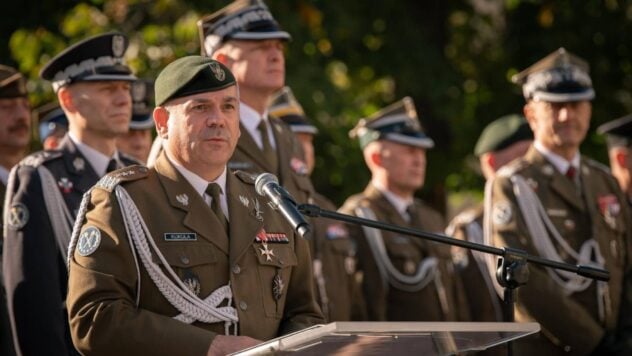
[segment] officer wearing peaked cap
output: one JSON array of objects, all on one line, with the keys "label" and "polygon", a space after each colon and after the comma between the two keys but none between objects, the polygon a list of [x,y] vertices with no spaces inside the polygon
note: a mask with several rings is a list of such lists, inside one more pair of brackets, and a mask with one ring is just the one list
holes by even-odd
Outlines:
[{"label": "officer wearing peaked cap", "polygon": [[[20,161],[27,153],[30,140],[30,127],[31,123],[29,115],[30,105],[27,95],[24,76],[15,69],[4,65],[0,65],[0,205],[2,205],[5,196],[7,183],[10,169]],[[7,309],[4,284],[0,275],[0,355],[14,355],[15,353]],[[2,255],[3,242],[0,238],[0,274],[2,269]],[[3,206],[0,206],[0,218],[3,214]]]},{"label": "officer wearing peaked cap", "polygon": [[[344,321],[365,319],[365,306],[359,286],[356,280],[356,249],[344,224],[328,219],[312,219],[312,237],[309,242],[313,260],[314,275],[319,304],[328,321]],[[314,149],[313,140],[318,130],[308,119],[302,107],[293,94],[291,89],[286,86],[273,99],[269,109],[270,115],[281,120],[287,124],[300,142],[305,153],[307,174],[311,174],[314,168]],[[331,210],[336,209],[333,203],[321,194],[316,193],[308,199],[308,203],[316,205],[324,209]]]},{"label": "officer wearing peaked cap", "polygon": [[154,86],[153,81],[145,80],[138,80],[132,83],[131,90],[133,102],[132,118],[130,122],[128,133],[117,138],[117,148],[121,151],[133,157],[139,161],[145,163],[148,158],[152,144],[152,136],[154,125],[152,114],[153,108]]},{"label": "officer wearing peaked cap", "polygon": [[598,282],[568,273],[531,265],[528,284],[517,291],[516,321],[535,320],[541,324],[543,333],[515,342],[515,354],[610,354],[617,346],[617,325],[626,325],[623,310],[629,291],[624,287],[625,273],[630,267],[630,226],[627,203],[615,180],[603,166],[581,155],[579,148],[587,133],[591,117],[591,101],[595,96],[586,62],[561,48],[515,76],[514,81],[522,86],[526,103],[523,111],[534,134],[534,143],[523,157],[503,167],[497,174],[486,194],[485,229],[495,245],[517,248],[545,258],[572,264],[592,265],[610,271],[609,282]]},{"label": "officer wearing peaked cap", "polygon": [[632,113],[621,118],[616,119],[609,122],[605,123],[598,127],[597,132],[606,135],[606,139],[609,155],[611,172],[617,180],[627,199],[631,207],[632,205]]},{"label": "officer wearing peaked cap", "polygon": [[49,150],[58,148],[60,142],[66,134],[68,130],[68,121],[66,115],[57,102],[51,102],[35,109],[35,114],[37,119],[39,139],[44,150]]},{"label": "officer wearing peaked cap", "polygon": [[[445,227],[442,216],[414,196],[415,191],[423,187],[426,165],[426,150],[434,146],[434,141],[423,132],[411,97],[406,97],[366,119],[361,119],[350,135],[358,139],[363,150],[365,161],[372,174],[371,181],[363,192],[348,198],[340,210],[344,213],[441,234]],[[363,291],[367,304],[369,320],[394,321],[445,321],[458,319],[454,293],[455,289],[449,247],[428,241],[389,232],[349,225],[350,234],[358,245],[358,268],[363,274]]]},{"label": "officer wearing peaked cap", "polygon": [[215,59],[224,64],[233,72],[239,85],[241,101],[240,110],[240,124],[242,134],[228,168],[248,171],[254,173],[269,172],[277,176],[280,182],[299,203],[305,203],[313,193],[313,186],[307,174],[304,154],[292,131],[281,121],[268,116],[268,106],[273,97],[285,85],[285,60],[283,51],[285,43],[291,36],[281,29],[264,3],[258,0],[238,0],[212,14],[202,18],[198,23],[203,54]]},{"label": "officer wearing peaked cap", "polygon": [[9,311],[18,353],[25,355],[67,355],[75,353],[69,334],[65,302],[68,273],[65,262],[74,218],[83,194],[108,170],[113,170],[136,162],[116,150],[115,137],[127,131],[131,114],[130,82],[135,79],[123,58],[128,41],[121,33],[109,33],[86,39],[71,46],[57,55],[45,65],[40,74],[43,79],[50,81],[69,123],[69,131],[56,150],[40,151],[25,158],[11,172],[6,197],[4,266],[3,271],[6,284]]},{"label": "officer wearing peaked cap", "polygon": [[[495,256],[480,253],[459,248],[453,248],[452,256],[464,287],[464,291],[469,307],[469,316],[471,321],[503,321],[501,301],[497,293],[496,282],[494,275],[495,268],[489,266],[490,261],[495,266]],[[475,146],[474,153],[479,159],[482,173],[487,181],[491,181],[499,169],[514,159],[522,156],[529,148],[533,140],[533,134],[526,120],[522,115],[513,114],[504,116],[493,121],[483,130]],[[483,203],[473,208],[468,209],[454,217],[446,230],[446,234],[462,240],[478,243],[485,243],[483,231]],[[499,349],[486,351],[490,354],[494,352],[501,353],[505,351]]]},{"label": "officer wearing peaked cap", "polygon": [[96,355],[142,354],[159,355],[224,355],[272,338],[323,322],[312,284],[305,281],[313,280],[308,243],[293,232],[293,228],[254,191],[254,176],[246,172],[230,172],[226,167],[239,138],[239,95],[233,74],[219,62],[200,56],[187,56],[179,59],[166,66],[156,79],[156,106],[153,115],[158,133],[165,141],[164,150],[152,168],[135,166],[105,176],[84,199],[71,244],[69,291],[67,301],[73,338],[79,351]]}]

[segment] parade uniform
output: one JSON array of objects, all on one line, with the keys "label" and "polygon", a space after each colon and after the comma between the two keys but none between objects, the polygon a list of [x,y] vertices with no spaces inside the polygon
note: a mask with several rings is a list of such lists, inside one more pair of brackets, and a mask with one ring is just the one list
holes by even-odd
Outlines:
[{"label": "parade uniform", "polygon": [[[253,176],[242,172],[228,174],[226,186],[230,221],[227,234],[209,206],[177,170],[164,154],[158,158],[154,168],[134,167],[108,175],[92,191],[80,236],[70,263],[68,306],[75,344],[80,351],[106,355],[119,354],[185,355],[206,354],[215,334],[235,333],[265,340],[304,328],[323,321],[315,299],[312,285],[303,282],[312,278],[309,253],[306,241],[296,235],[280,215],[255,193]],[[174,288],[199,301],[204,298],[204,308],[174,303],[160,286],[168,284],[165,280],[173,282],[182,281]],[[121,190],[126,192],[138,211],[136,225],[126,221],[130,207],[121,203]],[[142,250],[133,232],[145,227],[145,245],[153,245],[156,249]],[[149,274],[148,264],[165,273],[169,267],[175,274],[156,279]],[[220,317],[210,323],[205,309],[221,311]],[[99,243],[91,243],[93,235],[99,236]]]},{"label": "parade uniform", "polygon": [[[578,277],[560,276],[555,272],[534,264],[529,265],[530,274],[527,285],[518,289],[517,298],[516,321],[537,320],[543,329],[539,338],[532,338],[524,343],[518,341],[520,353],[529,354],[555,354],[560,353],[584,354],[594,350],[607,332],[613,332],[617,326],[624,274],[629,267],[629,245],[631,228],[626,218],[627,208],[623,197],[614,179],[603,166],[586,158],[581,158],[579,186],[562,174],[535,148],[531,148],[525,157],[503,168],[494,182],[491,201],[493,206],[490,217],[492,229],[492,238],[495,245],[519,248],[533,255],[556,259],[571,264],[593,264],[610,272],[610,282],[595,282]],[[517,198],[516,189],[521,189],[522,194],[527,194],[529,188],[539,202],[529,204],[536,209],[536,204],[541,204],[545,215],[533,220],[548,221],[547,231],[543,235],[533,236],[528,225],[534,225],[534,221],[525,219]],[[548,246],[552,247],[545,251],[539,246]],[[520,177],[521,183],[516,183],[516,177]],[[553,237],[557,233],[561,239]]]}]

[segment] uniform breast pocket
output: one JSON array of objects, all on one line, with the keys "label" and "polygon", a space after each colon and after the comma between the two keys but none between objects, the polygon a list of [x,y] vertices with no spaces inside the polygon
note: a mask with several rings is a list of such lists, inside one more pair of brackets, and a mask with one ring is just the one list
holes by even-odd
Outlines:
[{"label": "uniform breast pocket", "polygon": [[344,269],[344,273],[351,275],[356,271],[356,248],[353,240],[347,238],[342,239],[332,240],[327,240],[327,244],[335,261],[331,261],[336,264],[341,263]]},{"label": "uniform breast pocket", "polygon": [[297,265],[297,258],[292,248],[289,244],[253,244],[258,263],[257,269],[260,285],[259,289],[262,293],[263,303],[266,316],[276,318],[281,318],[283,314],[286,298],[288,286],[291,278],[292,268]]},{"label": "uniform breast pocket", "polygon": [[420,249],[407,237],[397,236],[385,240],[386,248],[393,264],[398,270],[405,274],[410,275],[415,274],[418,265],[422,257]]},{"label": "uniform breast pocket", "polygon": [[196,295],[202,298],[208,295],[217,288],[227,283],[227,271],[224,273],[216,267],[218,266],[216,252],[211,245],[201,244],[191,244],[174,242],[173,244],[163,245],[159,247],[164,257],[164,261],[155,256],[153,257],[155,262],[162,266],[164,272],[168,275],[164,262],[168,264],[178,276],[185,286]]}]

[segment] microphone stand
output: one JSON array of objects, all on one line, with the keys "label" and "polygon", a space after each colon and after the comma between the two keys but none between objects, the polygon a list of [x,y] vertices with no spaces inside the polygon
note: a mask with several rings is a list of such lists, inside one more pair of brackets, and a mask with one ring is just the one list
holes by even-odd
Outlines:
[{"label": "microphone stand", "polygon": [[[446,244],[460,247],[499,256],[496,273],[496,279],[503,288],[504,294],[504,306],[503,311],[505,322],[514,322],[514,297],[515,289],[527,283],[529,275],[528,262],[551,268],[572,272],[584,277],[600,281],[608,281],[610,276],[608,271],[584,265],[574,265],[550,260],[536,256],[530,255],[525,251],[508,247],[498,248],[490,246],[452,238],[439,234],[426,232],[419,230],[367,219],[326,210],[311,204],[301,204],[296,207],[301,213],[310,217],[323,217],[356,225],[360,225],[398,233]],[[507,343],[508,355],[512,355],[512,341]]]}]

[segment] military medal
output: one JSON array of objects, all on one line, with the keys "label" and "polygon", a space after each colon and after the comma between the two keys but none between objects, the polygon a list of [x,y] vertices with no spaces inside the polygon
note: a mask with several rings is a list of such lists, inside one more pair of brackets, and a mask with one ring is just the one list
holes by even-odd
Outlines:
[{"label": "military medal", "polygon": [[295,173],[299,174],[300,175],[306,175],[308,174],[308,170],[307,166],[305,162],[295,157],[291,159],[290,164]]},{"label": "military medal", "polygon": [[67,194],[71,192],[73,187],[73,183],[68,178],[64,177],[57,182],[57,183],[59,187],[64,194]]},{"label": "military medal", "polygon": [[273,279],[272,287],[273,295],[275,299],[275,300],[279,300],[281,298],[285,286],[282,278],[280,274],[280,269],[277,269],[277,272]]},{"label": "military medal", "polygon": [[275,256],[273,250],[268,248],[268,244],[265,242],[262,243],[263,248],[259,248],[260,251],[262,256],[266,256],[266,261],[272,261],[272,260],[271,256]]},{"label": "military medal", "polygon": [[184,270],[184,277],[183,282],[188,289],[197,296],[199,296],[201,292],[201,285],[198,276],[189,269]]},{"label": "military medal", "polygon": [[598,203],[600,211],[606,223],[612,228],[616,228],[616,218],[619,214],[621,210],[621,207],[618,200],[616,196],[612,194],[602,196],[598,197]]}]

